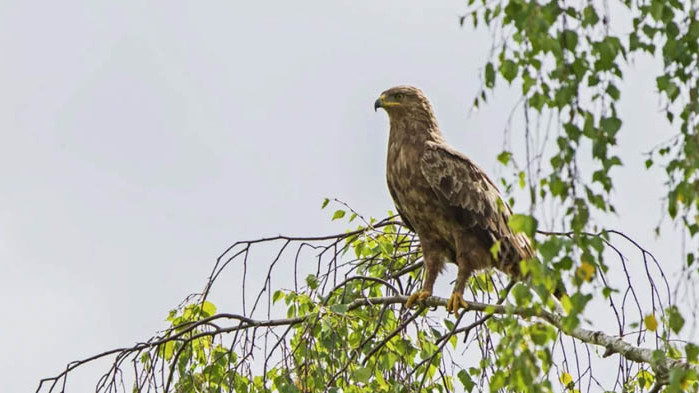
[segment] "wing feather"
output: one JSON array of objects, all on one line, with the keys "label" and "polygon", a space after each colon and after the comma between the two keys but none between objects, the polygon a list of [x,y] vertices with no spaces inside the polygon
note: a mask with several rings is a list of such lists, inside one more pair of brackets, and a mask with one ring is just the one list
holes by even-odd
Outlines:
[{"label": "wing feather", "polygon": [[533,256],[533,252],[526,236],[514,234],[508,224],[512,212],[501,196],[499,190],[493,182],[479,166],[467,157],[447,145],[429,142],[421,158],[420,166],[423,175],[436,194],[452,207],[460,222],[469,227],[486,231],[490,236],[492,242],[500,240],[513,248],[520,259]]}]

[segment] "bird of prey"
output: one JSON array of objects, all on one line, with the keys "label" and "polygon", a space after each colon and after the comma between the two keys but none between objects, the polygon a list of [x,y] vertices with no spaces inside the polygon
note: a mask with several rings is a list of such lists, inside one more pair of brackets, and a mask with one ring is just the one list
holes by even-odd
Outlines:
[{"label": "bird of prey", "polygon": [[[457,314],[459,307],[468,307],[462,296],[469,276],[477,269],[494,267],[516,278],[520,276],[519,261],[533,257],[534,252],[526,235],[513,232],[507,223],[512,213],[493,182],[475,162],[446,144],[428,99],[419,89],[411,86],[397,86],[384,91],[375,102],[375,110],[382,108],[387,112],[390,122],[386,175],[388,188],[402,221],[418,235],[422,247],[424,260],[424,281],[421,290],[408,298],[407,307],[432,295],[435,279],[448,261],[459,266],[456,282],[446,310]],[[497,242],[500,252],[494,253],[490,250]]]}]

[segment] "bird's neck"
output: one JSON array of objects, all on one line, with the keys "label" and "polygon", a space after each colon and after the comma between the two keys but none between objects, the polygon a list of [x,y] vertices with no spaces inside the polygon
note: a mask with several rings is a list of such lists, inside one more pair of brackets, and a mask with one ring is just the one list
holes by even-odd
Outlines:
[{"label": "bird's neck", "polygon": [[422,147],[428,142],[444,143],[444,139],[434,116],[430,114],[423,115],[425,116],[391,118],[390,123],[391,128],[389,138],[389,144],[397,146],[408,145],[416,147]]}]

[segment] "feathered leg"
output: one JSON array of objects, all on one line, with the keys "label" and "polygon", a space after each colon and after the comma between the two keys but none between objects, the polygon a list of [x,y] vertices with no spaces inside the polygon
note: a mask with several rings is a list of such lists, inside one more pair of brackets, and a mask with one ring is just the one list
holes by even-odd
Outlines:
[{"label": "feathered leg", "polygon": [[421,290],[411,295],[406,302],[406,307],[409,308],[417,301],[423,301],[432,295],[434,283],[444,263],[442,257],[441,253],[435,252],[431,252],[431,249],[423,244],[424,266],[424,275],[425,273],[423,284]]},{"label": "feathered leg", "polygon": [[494,262],[489,250],[484,250],[477,239],[467,234],[457,239],[456,249],[456,263],[458,267],[458,273],[453,292],[447,304],[447,312],[457,315],[460,307],[465,309],[469,306],[463,298],[463,293],[467,282],[473,271],[479,267],[492,266]]}]

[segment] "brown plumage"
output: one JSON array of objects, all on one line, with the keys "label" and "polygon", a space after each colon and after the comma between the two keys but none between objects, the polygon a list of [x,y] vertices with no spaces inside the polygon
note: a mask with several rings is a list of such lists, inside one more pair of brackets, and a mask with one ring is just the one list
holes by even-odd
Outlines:
[{"label": "brown plumage", "polygon": [[[422,290],[410,297],[407,306],[431,296],[435,280],[447,260],[458,265],[458,275],[447,309],[456,313],[460,306],[465,307],[463,293],[467,280],[475,269],[494,267],[519,278],[519,261],[535,255],[527,237],[522,234],[515,234],[507,224],[512,212],[501,196],[496,186],[476,163],[446,144],[438,125],[429,101],[419,89],[409,86],[397,86],[383,92],[375,104],[375,109],[384,108],[390,117],[390,131],[387,158],[387,181],[389,190],[399,214],[406,225],[418,234],[423,250],[425,274]],[[496,260],[490,251],[495,242],[499,242],[499,254]]]}]

